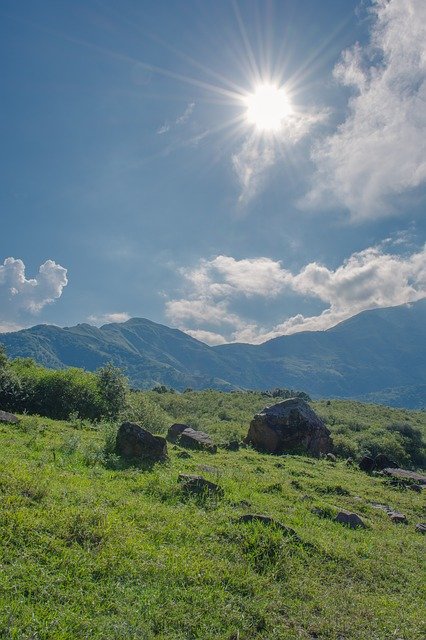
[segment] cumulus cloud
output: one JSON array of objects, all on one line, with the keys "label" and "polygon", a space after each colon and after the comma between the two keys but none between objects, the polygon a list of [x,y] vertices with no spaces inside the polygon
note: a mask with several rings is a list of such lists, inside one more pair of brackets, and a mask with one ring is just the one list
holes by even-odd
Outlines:
[{"label": "cumulus cloud", "polygon": [[95,314],[88,316],[88,321],[96,326],[100,326],[104,324],[113,323],[121,323],[125,322],[130,319],[130,315],[126,312],[111,312],[113,313]]},{"label": "cumulus cloud", "polygon": [[0,320],[2,327],[15,326],[21,326],[20,320],[27,314],[37,314],[46,306],[61,297],[64,288],[68,282],[66,269],[52,260],[48,260],[40,266],[36,277],[27,279],[25,265],[22,260],[8,257],[0,267]]},{"label": "cumulus cloud", "polygon": [[240,187],[239,204],[244,206],[258,194],[266,183],[268,176],[268,172],[279,160],[283,158],[288,148],[295,145],[311,131],[313,127],[325,121],[328,116],[328,111],[324,110],[315,112],[301,112],[296,110],[287,116],[279,131],[270,136],[249,135],[244,140],[240,148],[232,157],[232,164]]},{"label": "cumulus cloud", "polygon": [[374,19],[369,45],[363,46],[358,44],[344,53],[333,71],[337,81],[352,90],[347,117],[333,134],[319,142],[313,150],[312,157],[318,168],[312,189],[303,204],[318,206],[343,205],[350,213],[353,220],[363,220],[395,214],[391,200],[426,183],[426,2],[422,0],[373,0]]},{"label": "cumulus cloud", "polygon": [[[195,268],[182,270],[187,296],[166,302],[166,313],[169,319],[194,336],[211,344],[239,341],[257,343],[282,335],[308,330],[324,330],[364,310],[398,305],[415,301],[426,296],[426,248],[407,255],[392,254],[385,251],[386,243],[381,244],[353,254],[337,268],[333,269],[316,262],[309,263],[297,273],[293,273],[282,266],[281,262],[265,258],[237,260],[228,256],[218,256],[210,260],[202,260]],[[325,309],[318,315],[307,317],[300,314],[291,317],[271,327],[260,326],[255,320],[244,318],[233,311],[232,307],[239,298],[275,298],[287,292],[296,293],[306,299],[316,299],[324,303]],[[211,332],[210,326],[218,327],[219,331]]]}]

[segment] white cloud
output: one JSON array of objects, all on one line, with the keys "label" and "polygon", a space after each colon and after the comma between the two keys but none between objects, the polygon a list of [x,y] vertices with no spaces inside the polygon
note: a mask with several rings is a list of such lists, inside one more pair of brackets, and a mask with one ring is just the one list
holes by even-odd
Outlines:
[{"label": "white cloud", "polygon": [[239,204],[244,206],[257,195],[264,185],[267,179],[269,170],[283,157],[289,148],[295,145],[310,132],[313,127],[325,121],[329,115],[328,111],[304,112],[294,110],[283,122],[281,129],[272,136],[252,135],[247,136],[239,149],[232,157],[232,162],[240,187]]},{"label": "white cloud", "polygon": [[40,266],[36,278],[26,279],[25,266],[22,260],[8,257],[0,267],[0,321],[3,326],[22,326],[18,319],[27,314],[37,314],[47,305],[61,297],[64,288],[67,284],[67,269],[51,260],[47,260]]},{"label": "white cloud", "polygon": [[[186,297],[166,302],[166,313],[169,319],[194,336],[211,344],[239,341],[257,343],[282,335],[307,330],[324,330],[364,310],[398,305],[415,301],[426,296],[426,248],[403,256],[385,252],[385,242],[353,254],[335,270],[313,261],[294,274],[282,266],[280,262],[265,258],[237,260],[228,256],[218,256],[210,260],[202,260],[195,268],[182,270],[185,281]],[[259,326],[253,319],[243,318],[232,310],[232,305],[241,297],[275,298],[286,292],[295,293],[307,299],[316,299],[324,303],[325,308],[319,315],[308,317],[297,314],[272,327]],[[221,328],[211,335],[210,326]]]},{"label": "white cloud", "polygon": [[343,205],[350,213],[353,220],[362,220],[395,214],[391,199],[426,183],[426,0],[373,0],[374,19],[370,43],[362,48],[359,44],[344,52],[333,73],[338,82],[352,89],[353,94],[349,101],[347,118],[334,133],[317,144],[311,154],[318,168],[312,189],[303,203],[317,206]]},{"label": "white cloud", "polygon": [[125,322],[130,319],[131,316],[126,312],[111,312],[113,313],[98,314],[100,315],[94,314],[89,316],[88,319],[89,322],[97,326],[110,323],[121,323]]},{"label": "white cloud", "polygon": [[187,329],[186,333],[198,340],[212,346],[215,345],[226,344],[226,339],[221,335],[210,331],[202,330],[193,330]]},{"label": "white cloud", "polygon": [[195,102],[189,102],[183,113],[176,118],[172,123],[166,121],[164,124],[157,129],[157,134],[162,135],[169,132],[173,128],[178,127],[184,124],[188,121],[194,110],[195,106]]}]

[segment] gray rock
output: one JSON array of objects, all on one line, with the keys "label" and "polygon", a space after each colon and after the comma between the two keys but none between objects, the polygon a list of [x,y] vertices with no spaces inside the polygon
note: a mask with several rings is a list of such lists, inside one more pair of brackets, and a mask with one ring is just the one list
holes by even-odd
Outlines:
[{"label": "gray rock", "polygon": [[118,455],[128,459],[135,459],[155,461],[167,459],[167,445],[166,440],[162,437],[153,435],[148,431],[135,423],[128,422],[124,422],[120,427],[117,434],[116,443],[116,451]]},{"label": "gray rock", "polygon": [[170,426],[167,433],[167,439],[171,442],[177,442],[179,439],[182,432],[189,427],[188,425],[179,423],[175,423]]},{"label": "gray rock", "polygon": [[353,529],[358,528],[366,528],[366,526],[362,519],[356,513],[352,513],[345,510],[341,510],[336,516],[334,521],[344,524]]},{"label": "gray rock", "polygon": [[15,424],[19,423],[19,419],[14,414],[10,413],[0,410],[0,423],[11,424]]},{"label": "gray rock", "polygon": [[385,475],[404,481],[404,480],[413,481],[419,485],[426,485],[426,476],[415,472],[399,468],[386,468],[382,471]]},{"label": "gray rock", "polygon": [[332,453],[327,453],[325,457],[326,457],[326,459],[332,462],[336,462],[337,461],[337,457]]},{"label": "gray rock", "polygon": [[398,524],[399,523],[407,524],[407,519],[405,515],[399,512],[394,511],[390,511],[389,510],[388,515],[392,521],[393,522]]},{"label": "gray rock", "polygon": [[195,449],[203,450],[207,450],[212,453],[216,453],[217,448],[213,441],[208,434],[201,431],[197,431],[189,427],[182,431],[178,440],[179,445],[190,448]]},{"label": "gray rock", "polygon": [[323,422],[305,401],[299,398],[291,398],[264,409],[260,413],[256,414],[251,422],[246,440],[250,444],[262,451],[278,454],[283,453],[306,453],[317,456],[323,453],[328,453],[332,447],[332,441],[329,430],[325,426]]},{"label": "gray rock", "polygon": [[416,492],[421,493],[424,488],[426,488],[426,485],[416,484],[410,484],[409,487],[411,490]]},{"label": "gray rock", "polygon": [[418,523],[415,528],[416,531],[420,533],[425,534],[426,532],[426,523]]},{"label": "gray rock", "polygon": [[223,496],[224,492],[222,488],[216,484],[207,480],[201,476],[188,474],[179,474],[178,481],[181,483],[182,491],[191,494],[202,494],[209,493]]}]

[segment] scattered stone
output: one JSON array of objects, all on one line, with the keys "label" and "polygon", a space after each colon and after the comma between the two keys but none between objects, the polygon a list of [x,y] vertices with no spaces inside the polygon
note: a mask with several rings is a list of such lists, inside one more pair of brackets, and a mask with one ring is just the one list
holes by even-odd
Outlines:
[{"label": "scattered stone", "polygon": [[426,485],[414,484],[410,484],[409,487],[411,490],[416,492],[421,493],[424,488],[426,488]]},{"label": "scattered stone", "polygon": [[332,447],[330,432],[325,426],[323,422],[305,401],[300,398],[290,398],[274,405],[263,409],[260,413],[256,414],[251,422],[246,440],[247,443],[262,451],[269,453],[279,454],[284,452],[305,453],[317,456],[323,453],[328,453]]},{"label": "scattered stone", "polygon": [[350,457],[346,459],[346,465],[351,466],[355,463],[354,462],[353,458]]},{"label": "scattered stone", "polygon": [[359,464],[359,468],[363,471],[364,471],[368,473],[372,472],[375,466],[375,462],[373,458],[369,456],[365,456],[360,460]]},{"label": "scattered stone", "polygon": [[346,525],[353,529],[360,527],[361,528],[366,528],[366,526],[362,519],[356,513],[352,513],[346,510],[342,510],[335,516],[335,521]]},{"label": "scattered stone", "polygon": [[399,468],[383,468],[383,474],[400,480],[404,480],[413,481],[419,485],[426,485],[426,476],[415,472]]},{"label": "scattered stone", "polygon": [[407,519],[405,515],[401,513],[395,511],[392,511],[388,512],[388,515],[392,521],[393,522],[398,524],[399,523],[407,524]]},{"label": "scattered stone", "polygon": [[165,439],[159,436],[155,436],[145,429],[135,423],[125,422],[119,428],[116,439],[116,451],[118,455],[128,459],[136,459],[156,461],[167,459],[167,444]]},{"label": "scattered stone", "polygon": [[398,468],[398,464],[396,463],[387,456],[384,454],[381,454],[377,455],[374,461],[375,469],[378,470],[382,470],[386,468]]},{"label": "scattered stone", "polygon": [[212,453],[216,453],[217,448],[213,441],[208,434],[201,431],[197,431],[191,428],[186,428],[181,434],[179,440],[180,445],[195,449],[206,450]]},{"label": "scattered stone", "polygon": [[415,526],[415,530],[420,533],[425,534],[426,532],[426,523],[419,523]]},{"label": "scattered stone", "polygon": [[390,513],[393,512],[393,509],[388,505],[383,504],[374,502],[372,502],[371,505],[373,508],[385,511],[386,513]]},{"label": "scattered stone", "polygon": [[238,451],[240,448],[240,442],[236,440],[231,440],[233,441],[230,441],[221,445],[222,448],[228,451]]},{"label": "scattered stone", "polygon": [[337,461],[337,457],[332,453],[327,453],[325,457],[326,457],[326,459],[332,462],[336,462]]},{"label": "scattered stone", "polygon": [[202,471],[209,473],[216,474],[220,473],[219,469],[216,467],[211,466],[207,465],[198,465],[198,469],[199,469]]},{"label": "scattered stone", "polygon": [[181,459],[189,459],[193,457],[186,451],[180,451],[176,454],[176,458],[177,457]]},{"label": "scattered stone", "polygon": [[190,428],[188,425],[179,423],[175,423],[170,426],[168,430],[166,438],[171,442],[177,442],[179,439],[181,434],[185,429]]},{"label": "scattered stone", "polygon": [[14,414],[10,413],[0,410],[0,423],[12,424],[16,424],[19,423],[19,419]]},{"label": "scattered stone", "polygon": [[294,530],[290,528],[271,517],[263,514],[253,514],[249,513],[240,516],[237,520],[237,522],[242,523],[246,523],[259,522],[265,525],[273,526],[277,528],[296,539],[296,540],[301,541],[299,537]]},{"label": "scattered stone", "polygon": [[216,453],[217,448],[210,436],[204,432],[195,430],[187,425],[178,423],[171,425],[168,430],[167,437],[169,441],[178,443],[179,445],[194,449],[207,450],[212,453]]},{"label": "scattered stone", "polygon": [[182,484],[182,489],[185,493],[194,494],[201,494],[210,493],[222,496],[224,493],[223,489],[216,484],[207,480],[201,476],[197,475],[183,474],[179,474],[178,481]]}]

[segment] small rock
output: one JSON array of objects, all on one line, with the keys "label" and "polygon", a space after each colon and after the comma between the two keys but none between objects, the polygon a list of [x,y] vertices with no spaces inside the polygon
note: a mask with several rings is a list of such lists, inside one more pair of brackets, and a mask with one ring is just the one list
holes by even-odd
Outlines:
[{"label": "small rock", "polygon": [[365,456],[360,460],[359,464],[359,468],[363,471],[367,472],[368,473],[374,470],[375,464],[374,459],[369,456]]},{"label": "small rock", "polygon": [[359,515],[350,512],[345,510],[341,510],[335,517],[335,521],[346,525],[353,529],[360,527],[361,528],[366,528],[365,524]]},{"label": "small rock", "polygon": [[178,480],[182,486],[182,490],[186,493],[195,494],[199,494],[210,493],[222,496],[224,493],[223,489],[216,484],[211,482],[207,480],[201,476],[197,475],[183,474],[179,474]]},{"label": "small rock", "polygon": [[327,453],[325,457],[326,457],[326,459],[332,462],[336,462],[337,461],[337,457],[332,453]]},{"label": "small rock", "polygon": [[167,456],[167,444],[165,439],[159,436],[155,436],[145,429],[135,423],[125,422],[119,428],[116,439],[116,450],[117,454],[125,458],[131,459],[152,460],[150,461],[164,460]]},{"label": "small rock", "polygon": [[415,526],[415,530],[420,533],[425,534],[426,532],[426,523],[419,523]]},{"label": "small rock", "polygon": [[284,525],[278,521],[271,517],[263,514],[253,514],[249,513],[240,516],[237,520],[237,522],[242,523],[246,523],[259,522],[266,525],[273,526],[279,529],[289,535],[290,535],[299,541],[301,540],[294,530]]},{"label": "small rock", "polygon": [[393,511],[389,511],[391,512],[388,512],[388,515],[393,522],[398,524],[399,523],[407,524],[407,519],[405,515],[401,513]]},{"label": "small rock", "polygon": [[426,476],[415,472],[399,468],[386,468],[383,470],[383,474],[394,478],[398,480],[403,480],[413,481],[417,484],[422,485],[426,485]]},{"label": "small rock", "polygon": [[15,424],[19,423],[19,419],[14,414],[10,413],[0,410],[0,423],[11,424]]},{"label": "small rock", "polygon": [[179,423],[175,423],[170,426],[168,430],[166,438],[171,442],[177,442],[182,432],[189,427],[188,425]]},{"label": "small rock", "polygon": [[204,432],[195,430],[183,424],[173,424],[168,431],[167,438],[172,441],[177,443],[181,446],[189,447],[193,449],[206,450],[212,453],[216,453],[217,448],[210,436]]},{"label": "small rock", "polygon": [[181,459],[189,459],[193,457],[186,451],[180,451],[176,454],[176,458],[177,457]]},{"label": "small rock", "polygon": [[346,459],[346,465],[351,466],[355,463],[354,462],[353,458],[350,457]]},{"label": "small rock", "polygon": [[409,486],[408,484],[408,488],[416,492],[421,493],[425,485],[415,484],[410,484]]}]

